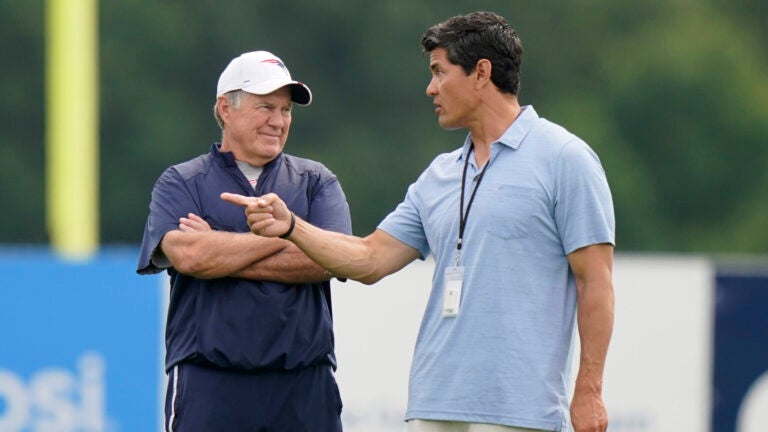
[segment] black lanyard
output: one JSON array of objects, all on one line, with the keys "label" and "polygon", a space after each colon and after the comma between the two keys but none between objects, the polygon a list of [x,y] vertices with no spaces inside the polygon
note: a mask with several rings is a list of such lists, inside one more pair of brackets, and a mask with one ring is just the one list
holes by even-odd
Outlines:
[{"label": "black lanyard", "polygon": [[476,178],[477,181],[474,187],[465,212],[464,209],[464,193],[466,178],[470,155],[475,145],[472,143],[467,154],[464,165],[462,177],[459,214],[460,218],[459,232],[457,244],[457,252],[456,263],[458,266],[459,254],[462,247],[462,242],[464,231],[469,213],[478,188],[483,178],[484,174],[490,163],[490,159],[485,165],[480,173]]}]

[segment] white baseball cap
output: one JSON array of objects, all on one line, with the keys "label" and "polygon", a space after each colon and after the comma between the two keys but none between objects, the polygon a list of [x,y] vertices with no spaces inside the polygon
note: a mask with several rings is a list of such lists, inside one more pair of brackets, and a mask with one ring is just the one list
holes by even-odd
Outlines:
[{"label": "white baseball cap", "polygon": [[304,84],[298,81],[292,80],[290,73],[280,58],[267,51],[255,51],[242,54],[231,61],[221,74],[217,86],[217,97],[234,90],[242,90],[253,94],[262,95],[268,94],[286,85],[290,85],[292,101],[303,106],[311,103],[312,97],[310,89]]}]

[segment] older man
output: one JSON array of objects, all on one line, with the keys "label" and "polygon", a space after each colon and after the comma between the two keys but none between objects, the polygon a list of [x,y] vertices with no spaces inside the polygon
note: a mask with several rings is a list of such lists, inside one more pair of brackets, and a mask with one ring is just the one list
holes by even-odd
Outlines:
[{"label": "older man", "polygon": [[243,210],[219,200],[220,193],[231,192],[253,197],[273,193],[281,195],[292,212],[324,229],[350,234],[351,226],[348,204],[336,177],[320,163],[283,153],[291,125],[294,104],[309,105],[313,96],[306,85],[292,79],[283,61],[267,51],[247,52],[232,60],[219,77],[214,115],[222,130],[221,143],[214,143],[208,153],[166,169],[154,186],[137,271],[146,275],[168,269],[171,286],[166,335],[166,367],[169,377],[166,399],[166,430],[175,432],[248,431],[340,431],[341,400],[333,373],[336,368],[329,285],[330,274],[308,259],[303,252],[286,240],[261,238],[250,234]]}]

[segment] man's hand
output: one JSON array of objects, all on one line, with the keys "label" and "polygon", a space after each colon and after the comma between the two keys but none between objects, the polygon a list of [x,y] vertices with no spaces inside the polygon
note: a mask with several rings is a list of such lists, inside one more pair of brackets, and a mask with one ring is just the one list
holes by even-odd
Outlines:
[{"label": "man's hand", "polygon": [[594,389],[585,388],[581,389],[576,388],[571,405],[571,420],[574,426],[574,432],[602,432],[606,431],[608,424],[607,412],[602,399],[600,392]]},{"label": "man's hand", "polygon": [[284,202],[274,193],[267,194],[260,197],[249,197],[241,195],[229,193],[221,193],[221,199],[228,202],[244,207],[248,225],[253,233],[265,237],[278,237],[286,233],[290,227],[291,213]]},{"label": "man's hand", "polygon": [[186,232],[193,232],[210,231],[212,230],[209,224],[205,220],[198,216],[192,213],[189,213],[187,218],[180,218],[179,223],[179,230]]}]

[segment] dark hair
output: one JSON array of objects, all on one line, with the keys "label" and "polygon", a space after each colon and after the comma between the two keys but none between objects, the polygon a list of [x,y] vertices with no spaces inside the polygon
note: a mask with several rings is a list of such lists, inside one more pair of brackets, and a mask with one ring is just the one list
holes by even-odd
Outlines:
[{"label": "dark hair", "polygon": [[453,64],[460,65],[468,76],[474,70],[479,59],[488,59],[492,65],[491,80],[501,92],[517,95],[520,88],[520,69],[523,50],[519,36],[504,18],[494,13],[481,11],[453,17],[428,29],[421,38],[422,49],[428,53],[437,48],[446,48],[448,60]]}]

